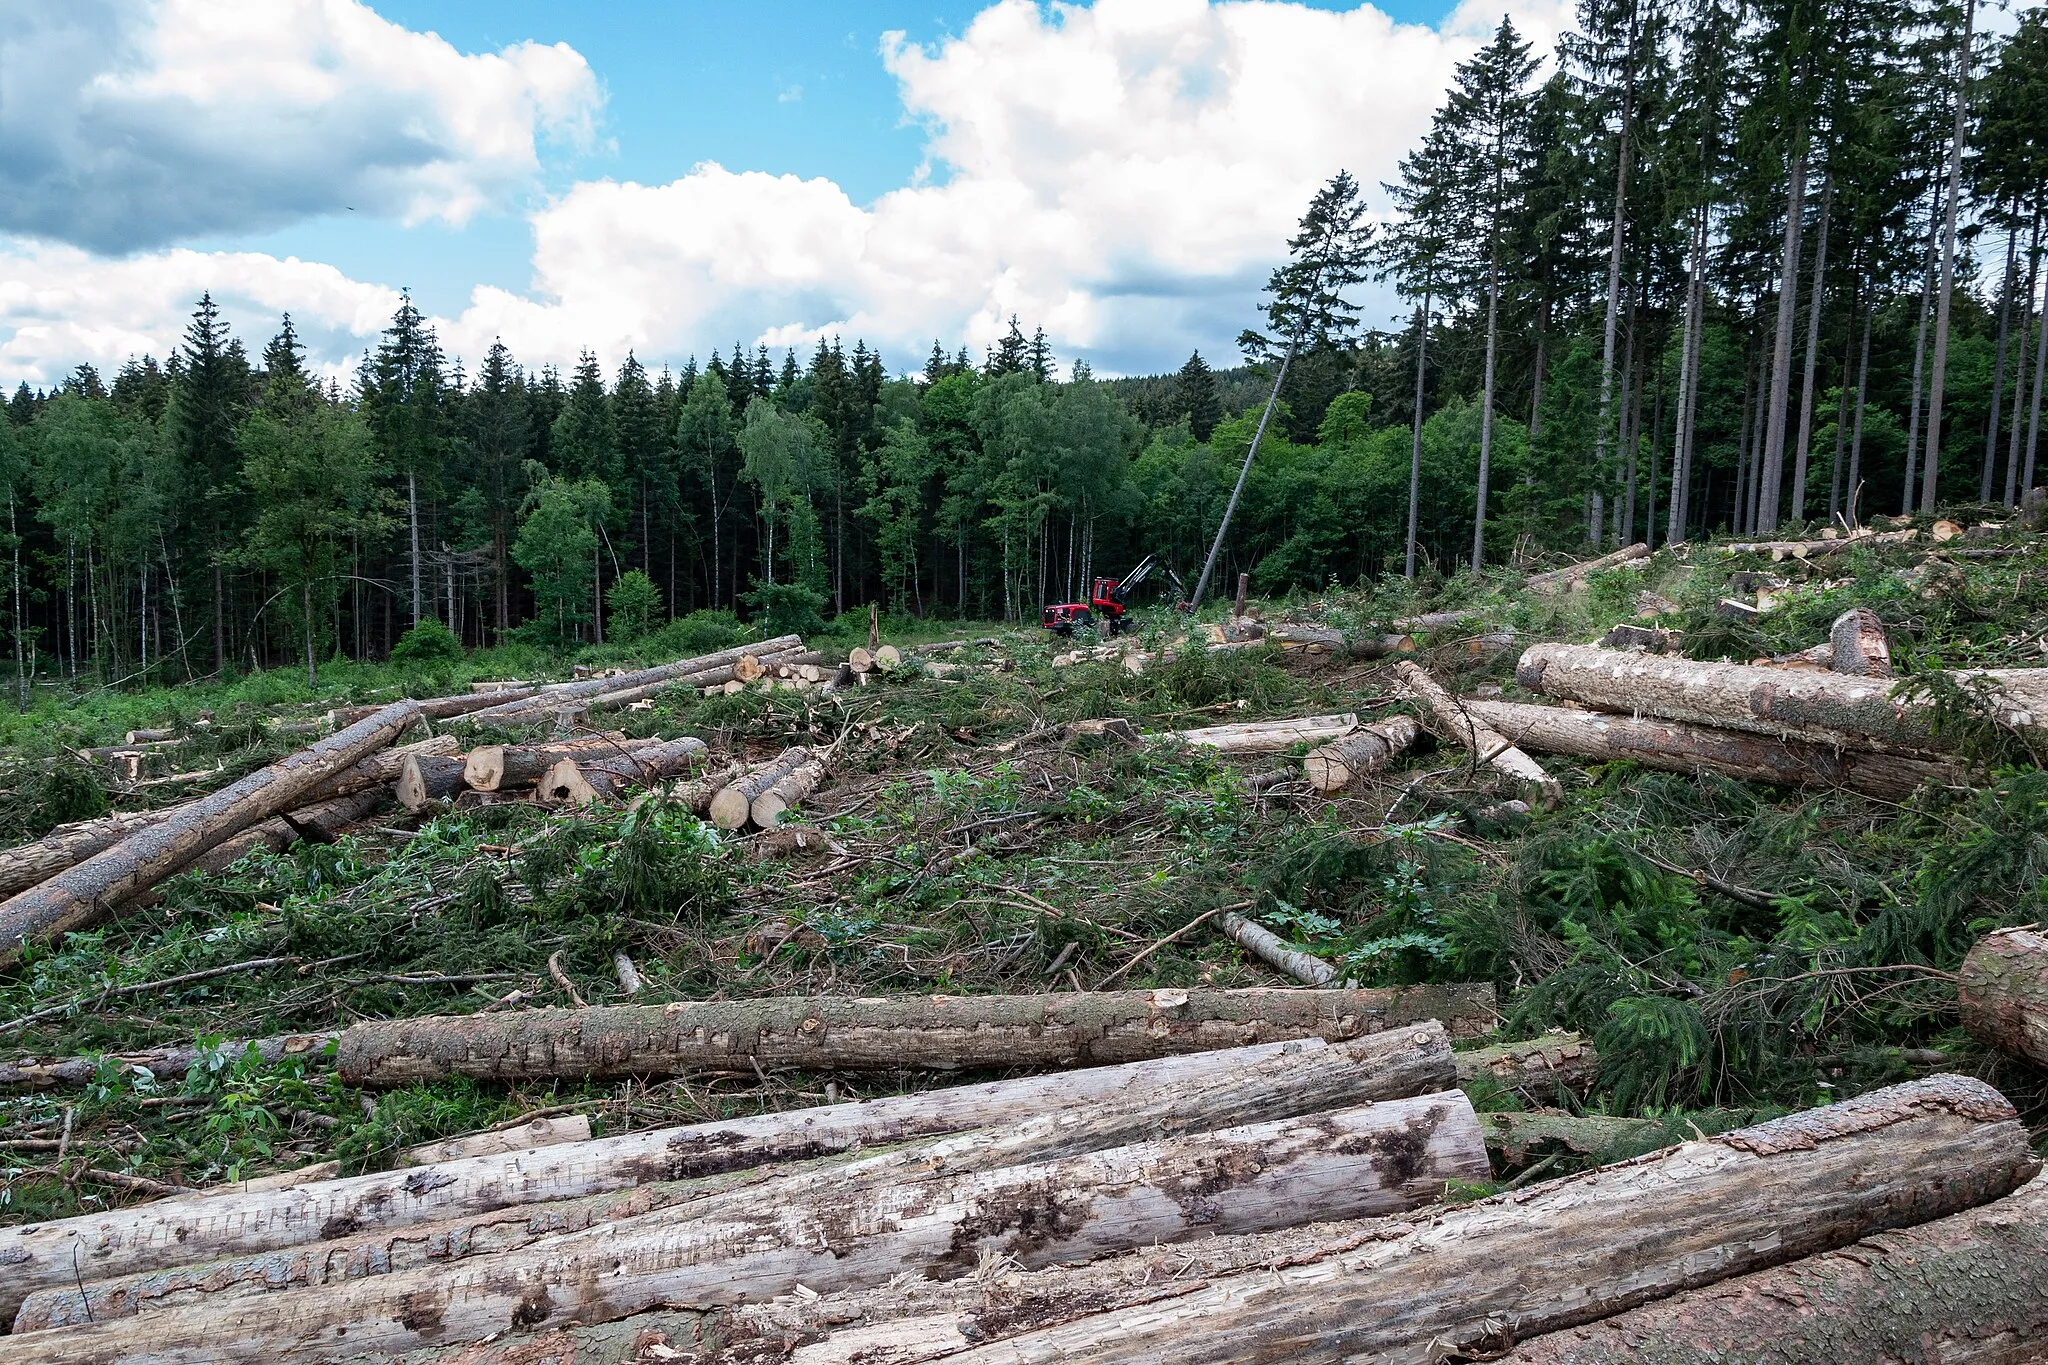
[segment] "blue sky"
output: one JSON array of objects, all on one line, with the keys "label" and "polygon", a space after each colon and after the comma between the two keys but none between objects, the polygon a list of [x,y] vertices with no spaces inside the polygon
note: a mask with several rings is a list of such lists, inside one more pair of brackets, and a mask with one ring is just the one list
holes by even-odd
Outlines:
[{"label": "blue sky", "polygon": [[[237,328],[254,339],[288,307],[330,368],[374,338],[373,316],[397,287],[409,287],[454,349],[472,355],[499,334],[524,358],[560,362],[588,344],[612,365],[629,345],[658,362],[742,340],[802,346],[824,332],[870,335],[899,368],[917,363],[931,336],[978,350],[1010,311],[1047,326],[1064,351],[1114,371],[1165,367],[1196,347],[1226,351],[1302,202],[1340,164],[1371,185],[1388,175],[1493,10],[1424,2],[1106,0],[1097,7],[961,4],[442,3],[399,0],[80,0],[74,11],[0,55],[0,79],[37,77],[48,93],[0,115],[0,273],[0,377],[52,378],[77,361],[163,347],[196,286],[222,294]],[[1564,6],[1518,4],[1544,39]],[[110,149],[151,142],[138,172]],[[126,48],[142,54],[126,69],[100,54]]]}]

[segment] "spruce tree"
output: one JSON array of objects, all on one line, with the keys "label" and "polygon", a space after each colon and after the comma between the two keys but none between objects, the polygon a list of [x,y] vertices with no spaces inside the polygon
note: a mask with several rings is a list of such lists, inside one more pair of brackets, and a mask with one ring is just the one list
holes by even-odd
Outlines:
[{"label": "spruce tree", "polygon": [[1185,416],[1196,440],[1206,442],[1222,415],[1213,371],[1197,350],[1176,374],[1170,408],[1175,417]]}]

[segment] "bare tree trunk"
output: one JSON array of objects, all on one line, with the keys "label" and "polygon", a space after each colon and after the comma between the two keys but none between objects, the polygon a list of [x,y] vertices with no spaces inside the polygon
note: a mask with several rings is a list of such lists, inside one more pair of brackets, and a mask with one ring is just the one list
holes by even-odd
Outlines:
[{"label": "bare tree trunk", "polygon": [[1615,538],[1622,545],[1634,544],[1634,528],[1637,497],[1639,443],[1640,385],[1638,374],[1639,333],[1637,313],[1632,298],[1625,335],[1619,406],[1619,454],[1622,464],[1621,493],[1615,508]]},{"label": "bare tree trunk", "polygon": [[[2013,414],[2011,424],[2011,437],[2007,456],[2003,503],[2008,508],[2016,507],[2018,495],[2017,478],[2020,469],[2022,420],[2028,387],[2025,362],[2029,335],[2028,324],[2034,320],[2034,297],[2039,274],[2041,222],[2037,214],[2031,227],[2028,276],[2021,309],[2021,328],[2014,368]],[[2048,316],[2039,320],[2044,330],[2048,330]]]},{"label": "bare tree trunk", "polygon": [[1681,364],[1673,458],[1672,492],[1667,530],[1667,544],[1676,544],[1687,539],[1693,464],[1694,417],[1699,355],[1704,322],[1704,266],[1707,210],[1703,204],[1698,210],[1692,235],[1685,324],[1682,341]]},{"label": "bare tree trunk", "polygon": [[1947,200],[1943,221],[1941,279],[1937,308],[1930,388],[1927,440],[1923,460],[1921,504],[1924,512],[1931,514],[1935,510],[1940,457],[1941,428],[1952,305],[1957,213],[1960,194],[1961,165],[1967,132],[1970,69],[1976,0],[1964,0],[1966,20],[1958,57],[1955,102],[1955,118],[1949,153]]},{"label": "bare tree trunk", "polygon": [[[1789,418],[1789,389],[1797,303],[1807,155],[1803,149],[1791,160],[1785,228],[1779,274],[1779,293],[1768,397],[1768,413],[1763,433],[1756,532],[1761,534],[1773,531],[1780,525],[1783,487],[1785,437]],[[1796,147],[1804,138],[1804,129],[1795,129],[1791,139]]]},{"label": "bare tree trunk", "polygon": [[416,472],[407,470],[408,520],[410,552],[410,600],[412,624],[415,628],[420,625],[422,618],[422,578],[419,515]]},{"label": "bare tree trunk", "polygon": [[1471,753],[1475,762],[1490,765],[1504,775],[1539,792],[1547,804],[1555,805],[1561,794],[1559,784],[1530,757],[1446,691],[1436,679],[1418,664],[1404,660],[1396,665],[1396,673],[1408,694],[1424,705],[1438,725]]},{"label": "bare tree trunk", "polygon": [[1862,484],[1861,457],[1863,430],[1867,399],[1871,336],[1876,308],[1874,302],[1866,309],[1856,385],[1856,401],[1853,436],[1845,497],[1846,501],[1845,516],[1852,528],[1860,523],[1861,511],[1860,491]]},{"label": "bare tree trunk", "polygon": [[[1617,169],[1610,235],[1603,340],[1600,397],[1596,426],[1596,444],[1593,469],[1595,480],[1605,477],[1614,386],[1614,371],[1621,289],[1621,270],[1626,220],[1626,192],[1632,157],[1633,80],[1637,17],[1631,4],[1627,32],[1626,77],[1617,150]],[[1595,547],[1601,542],[1598,529],[1593,536]]]},{"label": "bare tree trunk", "polygon": [[1816,369],[1820,346],[1820,331],[1825,291],[1832,191],[1832,163],[1824,177],[1822,202],[1817,226],[1803,370],[1801,402],[1798,423],[1790,518],[1796,521],[1805,521],[1810,446],[1815,395]]},{"label": "bare tree trunk", "polygon": [[1413,580],[1416,567],[1419,506],[1420,463],[1422,444],[1426,352],[1428,339],[1429,311],[1433,293],[1433,271],[1426,281],[1424,300],[1417,316],[1417,346],[1415,400],[1412,435],[1406,540],[1405,577]]},{"label": "bare tree trunk", "polygon": [[1755,401],[1760,360],[1753,351],[1745,364],[1744,390],[1738,429],[1738,455],[1733,504],[1729,526],[1738,535],[1749,533],[1748,510],[1751,502],[1750,487],[1753,481],[1751,437],[1754,425],[1753,409]]},{"label": "bare tree trunk", "polygon": [[1476,485],[1476,500],[1472,562],[1475,572],[1484,568],[1484,531],[1488,497],[1494,421],[1494,381],[1496,365],[1499,297],[1498,228],[1496,223],[1489,235],[1495,239],[1490,248],[1486,347],[1483,371],[1480,451]]},{"label": "bare tree trunk", "polygon": [[2040,432],[2044,382],[2048,380],[2048,296],[2044,296],[2036,337],[2036,357],[2023,479],[2023,492],[2034,488],[2037,451]]},{"label": "bare tree trunk", "polygon": [[1917,498],[1916,477],[1923,402],[1926,344],[1941,220],[1941,197],[1937,186],[1931,198],[1928,250],[1916,333],[1907,436],[1902,514],[1909,515],[1915,510]]},{"label": "bare tree trunk", "polygon": [[[2000,300],[1992,393],[1980,485],[1979,502],[1989,502],[1992,496],[2003,406],[2010,319],[2013,297],[2017,290],[2017,227],[2009,225],[2007,258],[2000,285]],[[2026,313],[2022,313],[2022,347],[2025,341]],[[2031,305],[2031,288],[2028,301]]]}]

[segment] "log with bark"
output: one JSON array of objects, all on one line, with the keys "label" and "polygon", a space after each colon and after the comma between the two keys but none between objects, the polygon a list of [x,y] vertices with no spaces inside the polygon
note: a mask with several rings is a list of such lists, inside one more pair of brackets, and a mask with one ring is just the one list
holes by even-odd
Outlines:
[{"label": "log with bark", "polygon": [[[452,1163],[472,1157],[529,1151],[546,1146],[591,1140],[591,1127],[587,1116],[541,1117],[509,1128],[487,1130],[401,1149],[389,1163],[395,1169]],[[31,1294],[16,1317],[15,1330],[28,1330],[109,1316],[101,1310],[100,1284],[91,1290],[67,1295],[58,1290],[46,1303],[39,1304],[37,1294]],[[286,1189],[338,1178],[341,1173],[340,1161],[325,1161],[234,1184],[237,1194]]]},{"label": "log with bark", "polygon": [[[225,871],[244,856],[258,850],[280,852],[302,841],[333,844],[347,831],[364,822],[385,801],[386,791],[374,790],[331,799],[282,813],[217,845],[188,864],[186,870],[216,875]],[[426,758],[418,761],[448,763],[459,761],[447,758]]]},{"label": "log with bark", "polygon": [[673,800],[701,819],[708,816],[711,804],[720,791],[745,773],[744,767],[736,763],[719,770],[675,785],[671,794]]},{"label": "log with bark", "polygon": [[649,786],[685,774],[693,764],[702,763],[708,749],[702,740],[684,736],[625,754],[562,758],[544,775],[535,788],[539,800],[547,804],[589,805],[597,802],[617,800],[634,788]]},{"label": "log with bark", "polygon": [[1301,743],[1321,743],[1348,735],[1358,728],[1358,717],[1352,713],[1264,721],[1244,722],[1170,732],[1162,737],[1227,753],[1268,753],[1280,751]]},{"label": "log with bark", "polygon": [[[317,1262],[264,1256],[321,1242],[348,1242],[369,1258],[446,1238],[446,1229],[471,1227],[517,1238],[525,1209],[532,1209],[540,1231],[558,1230],[561,1211],[578,1205],[588,1224],[725,1191],[717,1179],[776,1164],[879,1151],[927,1152],[932,1140],[979,1129],[985,1137],[949,1139],[953,1160],[1001,1142],[991,1160],[1030,1159],[1088,1149],[1065,1144],[1154,1135],[1149,1122],[1169,1133],[1269,1116],[1401,1097],[1446,1084],[1451,1068],[1440,1025],[1422,1023],[1330,1047],[1317,1039],[1296,1040],[670,1128],[620,1134],[522,1156],[484,1156],[408,1173],[384,1173],[316,1183],[258,1196],[238,1191],[176,1199],[0,1232],[0,1252],[11,1273],[0,1281],[0,1309],[11,1315],[32,1289],[74,1284],[80,1265],[101,1282],[136,1276],[154,1292],[182,1292],[186,1281],[167,1272],[236,1258],[270,1276],[307,1276]],[[824,1168],[842,1185],[854,1167],[842,1161]],[[606,1195],[630,1195],[630,1204],[591,1204]]]},{"label": "log with bark", "polygon": [[1325,986],[1337,979],[1339,974],[1334,966],[1312,954],[1292,948],[1265,928],[1234,912],[1221,915],[1218,921],[1220,931],[1251,953],[1283,973],[1311,986]]},{"label": "log with bark", "polygon": [[727,784],[711,797],[708,810],[713,824],[720,829],[732,830],[744,827],[750,819],[753,801],[777,782],[811,760],[814,751],[804,746],[796,746],[785,750],[774,759],[756,766]]},{"label": "log with bark", "polygon": [[1454,1035],[1484,1032],[1494,1018],[1494,992],[1488,983],[1365,989],[1140,990],[1028,996],[796,997],[526,1011],[359,1022],[343,1034],[338,1063],[346,1084],[393,1086],[460,1075],[503,1080],[544,1077],[670,1075],[750,1066],[852,1071],[1103,1064],[1294,1037],[1340,1040],[1423,1019],[1441,1019]]},{"label": "log with bark", "polygon": [[787,811],[807,798],[824,779],[828,767],[822,755],[815,755],[778,779],[754,798],[750,805],[750,820],[761,829],[771,829],[781,823]]},{"label": "log with bark", "polygon": [[1572,565],[1562,569],[1530,575],[1525,580],[1525,587],[1532,590],[1551,590],[1580,583],[1590,574],[1619,567],[1625,564],[1647,559],[1650,553],[1647,545],[1639,542],[1591,560]]},{"label": "log with bark", "polygon": [[1763,554],[1775,561],[1831,555],[1855,548],[1905,544],[1917,540],[1919,532],[1913,529],[1885,532],[1863,532],[1855,535],[1805,540],[1784,540],[1728,543],[1715,547],[1723,554]]},{"label": "log with bark", "polygon": [[1855,607],[1844,613],[1833,623],[1830,633],[1828,666],[1832,671],[1846,675],[1885,678],[1893,676],[1888,636],[1881,618],[1868,607]]},{"label": "log with bark", "polygon": [[759,658],[762,654],[803,647],[798,635],[784,635],[773,639],[609,677],[552,685],[524,698],[469,712],[466,721],[500,724],[523,724],[547,717],[565,703],[587,703],[589,699],[654,684],[663,684],[734,665],[743,657]]},{"label": "log with bark", "polygon": [[2048,1175],[2039,1177],[2003,1199],[1910,1228],[1880,1232],[1848,1247],[1679,1294],[1594,1324],[1539,1336],[1501,1359],[1513,1365],[1861,1365],[1873,1362],[1937,1362],[1941,1365],[2036,1365],[2048,1357]]},{"label": "log with bark", "polygon": [[1396,665],[1397,675],[1410,695],[1428,709],[1435,723],[1472,754],[1476,762],[1485,763],[1539,795],[1546,805],[1554,807],[1562,797],[1561,785],[1522,750],[1479,717],[1467,705],[1452,697],[1426,669],[1408,660]]},{"label": "log with bark", "polygon": [[1327,654],[1364,660],[1413,652],[1415,646],[1411,636],[1403,634],[1351,638],[1334,628],[1292,623],[1280,623],[1266,628],[1260,638],[1234,642],[1252,646],[1264,643],[1275,644],[1288,651],[1298,651],[1311,655]]},{"label": "log with bark", "polygon": [[2048,1066],[2048,936],[2030,928],[2007,928],[1990,932],[1973,947],[1961,966],[1958,983],[1960,1019],[1972,1036],[1988,1046],[2028,1060],[2038,1066]]},{"label": "log with bark", "polygon": [[1356,732],[1312,750],[1303,760],[1305,775],[1318,794],[1328,795],[1348,787],[1356,778],[1380,769],[1394,756],[1410,748],[1422,732],[1413,717],[1402,715],[1363,725]]},{"label": "log with bark", "polygon": [[265,1294],[10,1338],[10,1360],[91,1365],[120,1361],[275,1360],[307,1347],[345,1340],[350,1354],[400,1352],[514,1328],[621,1317],[671,1302],[730,1303],[804,1290],[815,1293],[876,1287],[902,1275],[960,1276],[999,1256],[1026,1268],[1200,1236],[1261,1231],[1297,1223],[1305,1204],[1342,1217],[1384,1215],[1431,1201],[1449,1180],[1482,1178],[1489,1169],[1475,1115],[1460,1092],[1448,1092],[1150,1142],[984,1172],[943,1172],[880,1187],[759,1199],[711,1218],[653,1215],[586,1230],[481,1259],[369,1277],[307,1293]]},{"label": "log with bark", "polygon": [[475,790],[488,791],[536,785],[548,770],[564,758],[591,756],[609,757],[636,752],[660,741],[612,736],[588,736],[554,744],[528,745],[485,745],[473,747],[466,756],[463,777],[465,785]]},{"label": "log with bark", "polygon": [[180,809],[161,823],[136,831],[119,843],[0,904],[0,964],[15,962],[25,945],[96,923],[222,842],[300,803],[308,790],[388,743],[418,718],[418,703],[403,701]]},{"label": "log with bark", "polygon": [[[1849,1245],[1872,1234],[1948,1216],[2004,1196],[2034,1176],[2037,1166],[2011,1106],[1992,1089],[1966,1077],[1941,1077],[1880,1090],[1855,1099],[1461,1206],[1409,1224],[1330,1223],[1259,1244],[1267,1259],[1236,1272],[1151,1284],[1149,1293],[1099,1310],[1057,1275],[1016,1277],[979,1304],[875,1328],[833,1327],[847,1312],[828,1298],[819,1301],[819,1331],[783,1341],[806,1348],[805,1360],[871,1359],[897,1365],[943,1357],[954,1365],[1043,1365],[1084,1359],[1095,1365],[1205,1365],[1252,1360],[1413,1362],[1496,1358],[1518,1340],[1591,1322],[1679,1292]],[[855,1357],[862,1341],[905,1343],[894,1353]]]},{"label": "log with bark", "polygon": [[49,1059],[28,1058],[0,1063],[0,1089],[45,1089],[81,1086],[92,1081],[103,1061],[113,1063],[121,1073],[147,1072],[159,1082],[180,1082],[193,1066],[218,1054],[236,1060],[253,1047],[264,1062],[272,1064],[287,1058],[315,1058],[339,1037],[338,1033],[280,1035],[261,1039],[225,1042],[212,1049],[184,1043],[124,1053]]},{"label": "log with bark", "polygon": [[1588,1094],[1598,1074],[1599,1057],[1589,1040],[1577,1033],[1557,1031],[1527,1041],[1495,1044],[1456,1053],[1456,1063],[1461,1084],[1483,1079],[1539,1104],[1553,1103],[1568,1095]]},{"label": "log with bark", "polygon": [[[1893,695],[1898,685],[1889,679],[1621,652],[1592,646],[1546,643],[1530,647],[1517,663],[1517,681],[1530,691],[1604,710],[1748,731],[1776,737],[1867,748],[1886,747],[1911,752],[1938,752],[1950,746],[1937,732],[1935,704]],[[1986,669],[1951,673],[1953,682],[1992,689],[1995,716],[2003,724],[2038,737],[2048,737],[2048,669]]]},{"label": "log with bark", "polygon": [[396,800],[409,813],[420,814],[439,801],[445,800],[464,790],[464,761],[461,757],[432,755],[412,755],[405,760],[392,790]]},{"label": "log with bark", "polygon": [[[537,695],[544,689],[538,685],[526,685],[493,692],[418,699],[419,715],[427,719],[451,719]],[[359,705],[333,709],[326,713],[326,722],[329,728],[339,730],[386,709],[380,705]]]},{"label": "log with bark", "polygon": [[1841,787],[1886,800],[1902,800],[1927,783],[1966,785],[1967,773],[1957,764],[1901,754],[1836,747],[1803,740],[1766,738],[1750,732],[1537,704],[1470,699],[1462,703],[1468,712],[1527,750],[1604,761],[1632,761],[1656,770],[1689,773],[1712,772],[1741,780],[1790,786]]}]

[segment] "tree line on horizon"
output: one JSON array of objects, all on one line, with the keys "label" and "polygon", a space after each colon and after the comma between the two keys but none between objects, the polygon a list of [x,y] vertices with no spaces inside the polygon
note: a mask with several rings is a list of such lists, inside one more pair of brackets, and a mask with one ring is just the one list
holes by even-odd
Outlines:
[{"label": "tree line on horizon", "polygon": [[[896,377],[864,342],[820,341],[807,359],[755,346],[653,373],[630,353],[609,373],[587,350],[570,373],[524,365],[496,342],[471,372],[447,354],[408,296],[347,387],[310,375],[289,320],[253,359],[206,297],[172,356],[131,358],[109,381],[84,364],[49,393],[18,387],[0,423],[14,655],[23,670],[167,681],[322,657],[383,658],[408,631],[440,623],[461,643],[617,641],[702,610],[803,629],[880,599],[894,611],[1023,620],[1153,552],[1192,577],[1216,543],[1221,574],[1248,571],[1263,594],[1602,548],[1977,501],[2010,504],[2034,482],[2048,336],[2039,305],[2048,196],[2048,19],[2037,5],[2003,39],[1986,36],[1972,7],[1919,0],[1586,0],[1548,71],[1507,21],[1468,63],[1389,190],[1397,214],[1375,228],[1356,183],[1341,173],[1316,195],[1237,367],[1214,368],[1197,352],[1176,374],[1099,380],[1017,323],[979,361],[936,344],[921,370]],[[1363,327],[1353,293],[1377,275],[1414,305],[1406,327]]]}]

